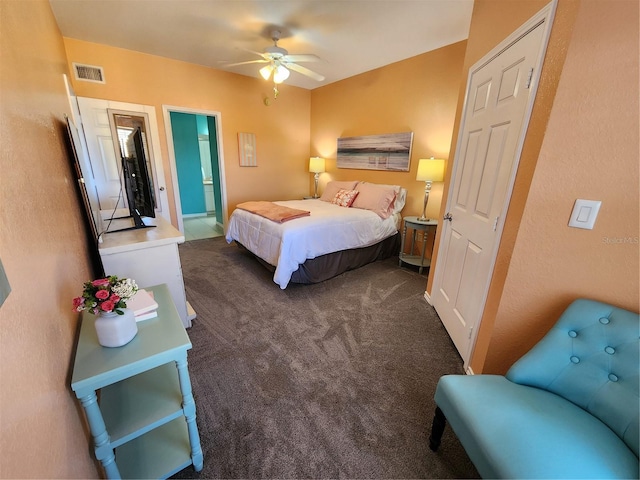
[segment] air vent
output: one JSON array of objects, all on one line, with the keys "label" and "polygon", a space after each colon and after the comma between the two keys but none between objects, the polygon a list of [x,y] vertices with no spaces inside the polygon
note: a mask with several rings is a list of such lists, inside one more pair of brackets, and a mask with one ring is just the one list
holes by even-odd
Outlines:
[{"label": "air vent", "polygon": [[101,67],[83,64],[73,63],[75,74],[75,79],[80,80],[87,81],[105,84],[104,73],[103,68]]}]

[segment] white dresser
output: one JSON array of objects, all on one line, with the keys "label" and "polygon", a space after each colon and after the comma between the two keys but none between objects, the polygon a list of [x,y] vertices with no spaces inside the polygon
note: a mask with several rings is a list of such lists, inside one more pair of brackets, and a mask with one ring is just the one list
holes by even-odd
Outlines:
[{"label": "white dresser", "polygon": [[141,288],[166,282],[183,324],[188,329],[196,315],[186,299],[181,263],[178,250],[178,245],[186,240],[182,233],[161,217],[144,219],[146,224],[156,227],[123,231],[114,231],[131,225],[131,219],[114,220],[109,227],[110,233],[102,234],[102,241],[99,245],[99,252],[106,275],[115,275],[119,277],[132,278]]}]

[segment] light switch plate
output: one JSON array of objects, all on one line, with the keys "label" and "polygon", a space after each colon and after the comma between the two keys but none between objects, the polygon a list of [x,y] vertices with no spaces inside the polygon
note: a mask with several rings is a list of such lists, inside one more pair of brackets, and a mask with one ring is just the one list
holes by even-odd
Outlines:
[{"label": "light switch plate", "polygon": [[593,229],[597,216],[599,210],[601,205],[601,201],[586,200],[582,199],[577,199],[575,202],[568,225],[572,227],[584,229]]}]

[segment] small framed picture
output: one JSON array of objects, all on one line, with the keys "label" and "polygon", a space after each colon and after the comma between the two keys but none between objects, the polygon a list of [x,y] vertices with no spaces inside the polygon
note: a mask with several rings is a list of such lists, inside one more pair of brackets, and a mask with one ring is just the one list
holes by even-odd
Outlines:
[{"label": "small framed picture", "polygon": [[239,162],[241,167],[257,167],[256,143],[255,134],[251,133],[238,133],[239,157]]}]

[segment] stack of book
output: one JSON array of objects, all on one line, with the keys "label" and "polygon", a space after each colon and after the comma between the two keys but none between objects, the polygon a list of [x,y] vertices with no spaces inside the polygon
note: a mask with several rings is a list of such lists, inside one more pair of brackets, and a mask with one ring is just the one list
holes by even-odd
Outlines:
[{"label": "stack of book", "polygon": [[133,310],[137,322],[140,321],[152,318],[157,317],[157,311],[158,305],[153,296],[153,293],[140,288],[127,302],[127,307]]}]

